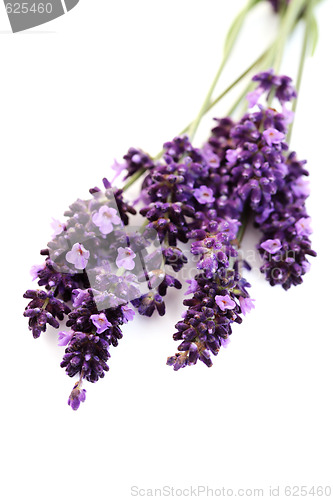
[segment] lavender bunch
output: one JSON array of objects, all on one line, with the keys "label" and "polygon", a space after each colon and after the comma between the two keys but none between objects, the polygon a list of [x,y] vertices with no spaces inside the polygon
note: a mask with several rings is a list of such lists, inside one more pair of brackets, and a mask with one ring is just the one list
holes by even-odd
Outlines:
[{"label": "lavender bunch", "polygon": [[[78,376],[67,403],[76,411],[87,396],[83,380],[95,383],[108,372],[111,347],[116,347],[123,335],[121,327],[134,318],[136,308],[139,314],[150,317],[156,311],[162,317],[166,312],[166,296],[169,288],[181,289],[184,274],[191,263],[195,261],[196,275],[188,283],[187,297],[183,302],[186,308],[173,336],[178,345],[177,353],[167,359],[167,364],[175,370],[201,362],[210,367],[214,356],[229,343],[234,323],[241,323],[244,317],[255,305],[248,291],[250,285],[243,275],[243,270],[251,267],[240,255],[243,236],[251,221],[263,233],[256,246],[263,260],[261,271],[272,286],[280,285],[286,290],[301,283],[310,266],[308,257],[317,255],[311,247],[311,219],[307,213],[305,203],[309,190],[305,165],[289,147],[292,121],[313,19],[313,2],[303,0],[269,1],[281,18],[281,33],[271,47],[213,102],[212,95],[247,14],[260,0],[250,0],[231,27],[226,40],[222,62],[197,117],[179,136],[164,144],[162,152],[154,158],[138,148],[130,148],[123,158],[124,162],[115,164],[113,180],[103,179],[104,189],[96,187],[90,190],[90,199],[75,201],[65,213],[66,222],[53,221],[54,236],[41,253],[46,259],[42,265],[33,267],[32,275],[44,289],[28,290],[23,296],[30,300],[24,312],[34,338],[38,338],[48,325],[58,329],[65,318],[67,330],[59,332],[59,345],[66,348],[61,365],[70,377]],[[244,93],[225,117],[218,119],[206,143],[200,148],[193,147],[193,139],[203,115],[258,66],[260,70],[254,75],[247,95],[248,109],[241,117],[235,117],[239,104],[243,104]],[[278,75],[286,39],[301,20],[306,22],[303,50],[295,89],[290,77]],[[129,219],[137,212],[124,198],[124,191],[143,177],[139,199],[142,224],[133,231]],[[123,174],[125,184],[121,190],[115,186],[115,180]],[[267,70],[273,62],[275,69]]]}]

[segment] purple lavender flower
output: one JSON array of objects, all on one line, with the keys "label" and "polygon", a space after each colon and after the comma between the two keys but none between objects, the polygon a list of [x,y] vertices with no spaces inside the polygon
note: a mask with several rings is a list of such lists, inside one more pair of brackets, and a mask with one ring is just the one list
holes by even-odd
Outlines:
[{"label": "purple lavender flower", "polygon": [[217,355],[221,347],[226,347],[232,332],[231,327],[233,322],[241,323],[241,306],[237,303],[238,297],[249,298],[246,289],[249,285],[238,273],[236,264],[235,269],[221,270],[216,278],[207,278],[202,273],[194,277],[198,285],[193,298],[184,300],[184,305],[189,306],[181,321],[176,324],[177,332],[173,335],[175,341],[181,341],[178,347],[178,351],[175,355],[168,358],[167,364],[173,367],[176,371],[183,367],[196,364],[199,359],[208,367],[212,366],[211,354]]},{"label": "purple lavender flower", "polygon": [[234,309],[236,305],[235,301],[233,300],[227,294],[225,295],[217,295],[215,296],[215,300],[217,304],[222,311],[224,311],[227,309]]},{"label": "purple lavender flower", "polygon": [[161,317],[165,314],[165,304],[161,295],[153,291],[144,295],[139,298],[132,301],[132,304],[138,309],[138,313],[144,316],[151,317],[155,310],[156,310]]},{"label": "purple lavender flower", "polygon": [[111,179],[110,184],[112,185],[116,179],[120,176],[123,171],[127,169],[127,163],[119,163],[115,158],[112,167],[111,165],[111,169],[115,171],[114,177]]},{"label": "purple lavender flower", "polygon": [[263,88],[259,87],[253,91],[249,92],[246,96],[249,104],[249,107],[250,109],[256,105],[261,96],[263,92]]},{"label": "purple lavender flower", "polygon": [[300,176],[291,184],[291,188],[293,192],[296,197],[302,197],[306,198],[310,193],[309,181],[307,180],[305,176]]},{"label": "purple lavender flower", "polygon": [[242,314],[245,315],[251,311],[255,307],[254,304],[255,299],[253,299],[249,297],[243,298],[245,297],[240,296],[239,299],[240,306]]},{"label": "purple lavender flower", "polygon": [[73,301],[73,307],[76,308],[77,308],[84,304],[86,300],[89,300],[90,298],[89,290],[85,290],[77,289],[73,291],[72,297]]},{"label": "purple lavender flower", "polygon": [[302,282],[302,276],[309,268],[307,257],[317,255],[311,248],[311,243],[308,237],[311,231],[304,203],[309,193],[307,178],[308,173],[304,168],[304,161],[297,160],[296,153],[288,153],[288,144],[284,142],[290,120],[290,112],[285,105],[297,95],[289,77],[275,75],[272,69],[257,75],[252,79],[259,84],[254,94],[250,96],[253,101],[262,96],[274,95],[280,101],[282,112],[259,105],[259,111],[248,113],[237,123],[224,119],[218,121],[218,126],[214,128],[209,143],[213,150],[220,158],[220,181],[217,176],[214,180],[215,188],[222,194],[217,201],[219,214],[226,215],[237,220],[254,214],[255,225],[263,231],[263,237],[259,245],[259,251],[264,260],[261,270],[271,285],[280,284],[286,289]]},{"label": "purple lavender flower", "polygon": [[73,335],[73,332],[69,332],[63,331],[58,333],[58,346],[66,346],[70,341]]},{"label": "purple lavender flower", "polygon": [[74,386],[74,387],[70,395],[68,400],[68,404],[72,409],[76,411],[79,407],[81,403],[85,401],[86,397],[86,391],[85,389],[81,389],[81,381],[78,381]]},{"label": "purple lavender flower", "polygon": [[276,254],[282,248],[281,241],[278,239],[269,239],[261,243],[260,247],[270,254]]},{"label": "purple lavender flower", "polygon": [[39,272],[45,268],[45,264],[41,264],[43,265],[35,265],[31,267],[30,273],[33,281],[37,279],[39,276]]},{"label": "purple lavender flower", "polygon": [[285,134],[281,132],[280,132],[274,128],[270,127],[263,132],[263,136],[265,139],[268,145],[271,146],[274,144],[278,144],[282,142],[285,138]]},{"label": "purple lavender flower", "polygon": [[128,304],[124,304],[126,305],[121,306],[121,308],[123,316],[123,321],[126,323],[133,320],[135,316],[135,312]]},{"label": "purple lavender flower", "polygon": [[29,318],[29,329],[32,331],[34,339],[40,337],[41,333],[46,331],[46,326],[48,324],[55,328],[59,327],[59,319],[61,322],[70,311],[70,309],[62,300],[55,298],[53,291],[46,292],[41,290],[29,290],[24,293],[24,298],[32,299],[29,303],[24,312],[25,317]]},{"label": "purple lavender flower", "polygon": [[195,293],[198,287],[198,284],[196,280],[194,279],[190,279],[192,280],[186,280],[186,282],[190,285],[185,293],[185,295],[189,295]]},{"label": "purple lavender flower", "polygon": [[98,334],[102,333],[109,328],[113,326],[112,325],[108,320],[104,312],[99,314],[91,315],[90,318],[92,322],[96,328],[96,333]]},{"label": "purple lavender flower", "polygon": [[134,269],[135,265],[134,258],[135,260],[136,254],[128,247],[124,247],[126,248],[118,248],[118,255],[116,260],[116,264],[119,268],[123,268],[127,270],[131,270]]},{"label": "purple lavender flower", "polygon": [[220,160],[219,156],[214,153],[211,147],[207,144],[205,144],[201,150],[201,153],[204,160],[209,167],[215,169],[219,168],[220,164]]},{"label": "purple lavender flower", "polygon": [[141,150],[134,148],[130,148],[126,155],[124,157],[127,174],[126,179],[137,173],[139,171],[148,171],[154,167],[154,164],[152,160],[149,155],[145,153]]},{"label": "purple lavender flower", "polygon": [[53,236],[57,236],[61,234],[65,229],[66,226],[58,220],[52,218],[51,226],[53,230],[54,231]]},{"label": "purple lavender flower", "polygon": [[311,222],[311,218],[309,217],[302,217],[295,223],[295,227],[297,235],[300,236],[308,236],[312,233]]},{"label": "purple lavender flower", "polygon": [[[276,97],[282,105],[296,98],[297,94],[295,88],[293,87],[291,78],[285,75],[281,76],[275,75],[273,70],[271,68],[270,70],[260,73],[254,76],[252,80],[260,83],[255,91],[259,98],[262,94],[266,93],[266,95],[272,91],[274,91]],[[253,99],[252,103],[254,100],[254,95],[252,95]],[[250,100],[251,102],[251,95]]]},{"label": "purple lavender flower", "polygon": [[66,256],[66,260],[70,263],[74,265],[75,268],[79,270],[83,270],[86,266],[88,262],[90,254],[90,252],[84,248],[84,246],[79,243],[75,243],[73,246],[71,251],[67,252]]},{"label": "purple lavender flower", "polygon": [[206,186],[203,185],[198,188],[193,190],[193,193],[195,197],[200,204],[205,204],[212,203],[215,201],[215,197],[213,195],[213,190],[210,188]]},{"label": "purple lavender flower", "polygon": [[122,222],[120,218],[117,214],[117,211],[113,208],[106,206],[102,206],[97,213],[92,216],[92,222],[98,227],[102,234],[107,235],[113,231],[113,225],[118,225]]},{"label": "purple lavender flower", "polygon": [[226,152],[225,156],[229,166],[231,166],[235,165],[238,159],[238,157],[242,150],[241,148],[236,148],[238,149],[228,149]]}]

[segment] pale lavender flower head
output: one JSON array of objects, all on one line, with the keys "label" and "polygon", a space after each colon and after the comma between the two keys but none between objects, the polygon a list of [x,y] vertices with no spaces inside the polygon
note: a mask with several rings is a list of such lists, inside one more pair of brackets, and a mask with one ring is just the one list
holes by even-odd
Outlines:
[{"label": "pale lavender flower head", "polygon": [[106,235],[111,233],[113,230],[113,225],[118,225],[121,223],[121,219],[117,214],[117,210],[113,208],[106,206],[102,206],[97,213],[92,216],[92,222],[98,227],[102,234]]},{"label": "pale lavender flower head", "polygon": [[60,221],[53,218],[52,217],[51,227],[53,230],[54,231],[52,237],[58,236],[59,235],[63,232],[65,228],[65,224],[61,223]]},{"label": "pale lavender flower head", "polygon": [[124,304],[126,305],[121,306],[121,308],[123,315],[123,319],[125,323],[126,323],[133,320],[135,316],[135,312],[128,304]]},{"label": "pale lavender flower head", "polygon": [[112,326],[112,325],[108,320],[104,312],[99,314],[91,315],[90,318],[92,322],[96,328],[96,333],[99,334],[103,333],[106,330]]},{"label": "pale lavender flower head", "polygon": [[245,298],[241,296],[240,295],[239,300],[240,306],[242,314],[246,315],[246,313],[250,312],[253,308],[254,310],[255,304],[254,306],[255,299],[249,298]]},{"label": "pale lavender flower head", "polygon": [[69,343],[72,338],[74,332],[69,332],[63,331],[58,333],[58,346],[65,346]]},{"label": "pale lavender flower head", "polygon": [[204,185],[203,185],[198,188],[193,190],[193,194],[194,196],[200,204],[205,204],[214,202],[215,199],[213,194],[213,190],[210,188]]},{"label": "pale lavender flower head", "polygon": [[282,142],[285,138],[285,134],[281,132],[274,128],[267,128],[263,133],[263,135],[265,139],[268,146],[272,146],[274,144],[278,144]]},{"label": "pale lavender flower head", "polygon": [[311,222],[311,218],[309,217],[303,217],[297,221],[295,225],[296,231],[298,236],[308,236],[312,233]]},{"label": "pale lavender flower head", "polygon": [[79,408],[80,404],[84,402],[86,398],[86,391],[85,389],[81,389],[81,383],[80,381],[75,384],[73,389],[70,395],[68,400],[68,404],[72,409],[76,411]]},{"label": "pale lavender flower head", "polygon": [[231,299],[232,298],[228,295],[216,295],[215,298],[216,303],[222,311],[224,311],[228,309],[234,309],[236,305],[235,301]]},{"label": "pale lavender flower head", "polygon": [[118,247],[118,255],[116,261],[116,265],[120,268],[122,267],[126,269],[126,270],[130,270],[134,269],[135,265],[134,259],[136,255],[129,247],[125,247],[125,248],[120,247],[119,249]]},{"label": "pale lavender flower head", "polygon": [[282,248],[281,241],[278,239],[269,239],[261,243],[260,247],[264,249],[267,252],[271,254],[275,254]]},{"label": "pale lavender flower head", "polygon": [[85,249],[83,245],[79,243],[75,243],[72,248],[72,250],[66,253],[66,259],[69,263],[73,264],[76,269],[81,270],[85,269],[89,259],[90,253],[89,251]]}]

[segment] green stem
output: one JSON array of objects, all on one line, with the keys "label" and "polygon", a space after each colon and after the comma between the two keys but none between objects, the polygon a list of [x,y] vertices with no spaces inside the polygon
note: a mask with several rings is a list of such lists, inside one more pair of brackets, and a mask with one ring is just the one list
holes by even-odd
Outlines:
[{"label": "green stem", "polygon": [[[221,73],[230,54],[247,13],[259,0],[250,0],[248,4],[235,20],[227,36],[225,46],[224,57],[199,113],[195,120],[186,126],[178,135],[182,135],[190,131],[189,135],[193,138],[196,131],[203,116],[209,111],[258,65],[262,68],[269,67],[275,61],[274,67],[277,72],[281,63],[285,44],[288,37],[295,27],[300,19],[299,15],[307,0],[293,0],[287,9],[282,21],[282,35],[279,34],[274,43],[263,53],[234,81],[212,102],[211,97],[218,81]],[[225,116],[231,116],[235,112],[239,105],[250,90],[252,86],[252,81],[243,91]],[[136,172],[127,182],[122,188],[124,192],[131,186],[147,171],[143,168]],[[304,67],[303,54],[302,57],[298,80],[300,86],[300,81]],[[162,150],[154,157],[155,161],[162,157],[164,149]],[[312,12],[312,8],[308,7],[307,12]],[[312,2],[317,0],[309,0],[311,5],[313,6]]]},{"label": "green stem", "polygon": [[[205,112],[205,114],[210,111],[213,107],[239,83],[259,64],[264,60],[267,55],[268,51],[267,49],[264,53],[263,53],[234,81],[213,101],[209,104]],[[190,123],[185,129],[184,128],[180,134],[180,135],[185,133],[190,129],[191,125]]]},{"label": "green stem", "polygon": [[236,41],[238,35],[243,25],[243,23],[247,14],[258,1],[259,0],[250,0],[246,6],[236,18],[229,31],[227,35],[225,45],[223,58],[213,81],[196,118],[192,123],[190,127],[189,134],[189,138],[193,140],[198,127],[201,120],[211,102],[212,95],[219,80],[222,72],[228,60]]},{"label": "green stem", "polygon": [[[280,30],[274,42],[266,52],[266,55],[261,64],[262,69],[267,69],[273,65],[275,69],[275,72],[278,72],[281,65],[284,48],[288,37],[293,31],[300,20],[299,15],[306,0],[293,0],[294,4],[298,3],[298,7],[290,11],[290,7],[287,7],[287,11],[282,20],[282,36]],[[229,110],[226,116],[232,116],[247,94],[253,86],[253,82],[250,82],[243,91],[241,95],[237,99]],[[274,93],[272,93],[269,99],[268,106],[270,106],[274,97]],[[247,107],[244,107],[243,114],[246,112]]]},{"label": "green stem", "polygon": [[[268,49],[260,55],[241,75],[237,78],[222,92],[218,95],[214,101],[210,102],[204,114],[208,113],[213,107],[221,101],[223,97],[224,97],[239,83],[255,68],[266,58],[268,53],[270,49]],[[191,127],[194,122],[189,123],[178,135],[182,135],[189,131]],[[154,158],[155,160],[160,158],[163,154],[164,150],[161,150]]]},{"label": "green stem", "polygon": [[141,177],[146,171],[146,169],[144,168],[140,168],[136,173],[132,175],[125,185],[123,186],[122,190],[125,191]]},{"label": "green stem", "polygon": [[[296,83],[297,98],[293,102],[292,110],[295,114],[296,111],[298,99],[304,68],[305,61],[307,54],[309,42],[309,37],[311,30],[311,17],[313,13],[313,0],[309,0],[309,2],[306,8],[305,23],[304,34],[301,52],[301,54]],[[290,143],[293,127],[293,121],[290,125],[287,137],[287,142]]]},{"label": "green stem", "polygon": [[309,0],[292,0],[288,6],[286,12],[282,18],[281,24],[281,28],[279,31],[279,36],[276,43],[276,50],[275,54],[274,70],[277,75],[280,71],[280,68],[282,61],[286,42],[296,23],[299,17],[301,12],[306,6]]},{"label": "green stem", "polygon": [[238,248],[240,248],[244,235],[250,219],[250,213],[248,209],[248,207],[246,207],[243,212],[242,214],[241,221],[241,225],[238,231],[236,238],[236,240]]},{"label": "green stem", "polygon": [[[258,61],[258,64],[260,64],[260,68],[265,68],[269,67],[272,63],[274,56],[274,52],[275,44],[273,44],[264,52]],[[237,99],[229,110],[226,116],[232,116],[240,104],[246,96],[250,91],[253,85],[252,80],[246,87],[241,94]],[[248,107],[246,104],[246,109],[244,105],[244,114]]]},{"label": "green stem", "polygon": [[[43,305],[42,308],[43,311],[46,310],[47,305],[48,306],[50,299],[48,296],[45,300]],[[51,287],[50,292],[55,292],[55,291],[57,287],[55,286],[53,287]]]}]

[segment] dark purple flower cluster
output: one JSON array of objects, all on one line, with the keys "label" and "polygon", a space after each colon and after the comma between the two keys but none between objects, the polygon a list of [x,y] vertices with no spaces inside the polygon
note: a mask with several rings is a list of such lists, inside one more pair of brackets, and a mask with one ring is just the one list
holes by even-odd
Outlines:
[{"label": "dark purple flower cluster", "polygon": [[304,163],[297,160],[295,153],[291,153],[287,159],[288,171],[283,189],[278,192],[274,199],[274,204],[269,213],[268,218],[259,225],[263,235],[259,248],[260,253],[265,262],[261,269],[272,286],[280,283],[285,290],[289,289],[291,285],[297,285],[302,283],[302,276],[311,268],[306,256],[317,256],[311,248],[311,242],[309,238],[312,232],[311,219],[308,215],[305,206],[305,201],[309,193],[309,186],[306,177],[308,173],[303,167]]},{"label": "dark purple flower cluster", "polygon": [[209,367],[212,365],[211,354],[217,355],[221,347],[226,347],[229,342],[229,337],[232,333],[231,327],[234,322],[241,323],[242,319],[240,315],[250,311],[253,307],[253,301],[249,296],[246,287],[250,286],[238,272],[238,263],[236,262],[233,269],[220,268],[213,278],[209,278],[203,273],[198,274],[190,283],[188,293],[194,293],[193,298],[184,300],[184,304],[188,307],[182,320],[176,324],[177,331],[172,338],[177,341],[181,341],[178,347],[178,351],[175,355],[168,358],[167,364],[177,370],[188,365],[194,365],[199,360]]},{"label": "dark purple flower cluster", "polygon": [[73,304],[73,309],[69,314],[66,326],[71,328],[71,331],[63,341],[62,346],[68,340],[68,344],[61,366],[66,369],[67,374],[71,377],[79,373],[82,379],[86,379],[90,382],[95,382],[104,377],[104,372],[110,370],[106,362],[110,356],[109,348],[112,344],[115,348],[118,344],[118,340],[122,338],[122,333],[119,326],[126,322],[122,306],[107,309],[100,312],[97,308],[93,290],[89,289],[78,292]]},{"label": "dark purple flower cluster", "polygon": [[75,411],[85,399],[85,389],[81,390],[82,381],[96,382],[108,369],[107,361],[110,356],[109,349],[111,345],[115,347],[123,336],[119,326],[133,319],[134,311],[128,304],[130,299],[141,295],[139,282],[131,270],[137,271],[138,263],[147,253],[146,248],[147,242],[134,235],[129,235],[124,226],[129,222],[129,214],[135,214],[133,207],[124,201],[122,191],[118,189],[114,190],[108,180],[103,179],[105,191],[95,188],[90,190],[92,197],[88,200],[76,200],[65,213],[66,223],[53,220],[54,235],[47,248],[40,253],[46,256],[45,264],[32,268],[33,279],[38,279],[38,285],[47,290],[29,290],[24,294],[25,298],[31,299],[24,313],[29,319],[29,326],[35,339],[46,330],[47,324],[59,329],[59,322],[68,317],[66,325],[71,331],[59,332],[59,345],[67,347],[61,365],[70,377],[80,374],[80,380],[75,385],[68,402]]},{"label": "dark purple flower cluster", "polygon": [[154,164],[152,160],[149,155],[148,155],[142,151],[135,148],[130,148],[124,157],[125,163],[123,167],[126,171],[125,180],[140,171],[147,171],[153,168]]},{"label": "dark purple flower cluster", "polygon": [[[164,144],[164,154],[161,160],[151,167],[142,185],[141,199],[145,206],[139,211],[146,219],[146,231],[153,230],[157,232],[161,245],[165,265],[171,267],[173,272],[179,273],[187,262],[187,258],[178,245],[192,240],[191,255],[197,259],[197,268],[201,271],[191,283],[191,290],[195,288],[195,298],[183,301],[188,308],[184,321],[178,324],[181,332],[174,336],[175,340],[182,340],[179,353],[174,357],[169,358],[168,363],[177,369],[188,364],[195,364],[198,358],[210,366],[210,353],[216,354],[222,344],[226,345],[232,323],[241,321],[240,315],[254,306],[245,289],[246,284],[238,272],[236,237],[245,201],[239,197],[222,199],[229,194],[227,185],[230,175],[221,168],[221,144],[217,143],[217,149],[208,143],[200,150],[193,147],[187,137],[177,137],[173,140]],[[165,314],[165,304],[163,299],[169,287],[181,288],[180,280],[170,274],[165,274],[163,281],[154,289],[132,301],[140,314],[151,316],[156,309],[160,315]],[[231,130],[235,124],[227,120],[219,125]],[[232,137],[223,144],[230,149],[236,140]],[[187,322],[191,327],[184,333],[184,326]]]},{"label": "dark purple flower cluster", "polygon": [[[196,211],[200,205],[196,196],[196,183],[208,177],[210,168],[200,151],[192,147],[188,139],[183,137],[164,144],[164,153],[162,161],[157,163],[149,172],[143,183],[141,197],[146,205],[140,210],[140,214],[144,216],[148,222],[146,228],[147,232],[152,229],[157,232],[159,240],[162,246],[162,254],[164,258],[164,264],[171,267],[173,271],[179,272],[188,260],[182,250],[177,246],[179,242],[184,243],[188,242],[188,234],[191,224],[196,219]],[[156,291],[152,291],[133,302],[140,314],[151,316],[155,309],[162,316],[165,312],[165,306],[162,297],[166,295],[168,287],[181,288],[181,282],[170,274],[166,274],[163,281],[159,286]]]},{"label": "dark purple flower cluster", "polygon": [[[248,113],[238,122],[234,123],[229,119],[221,119],[213,130],[209,143],[220,159],[220,168],[218,172],[223,180],[224,190],[218,202],[221,210],[224,205],[226,214],[238,218],[241,213],[253,213],[255,223],[264,233],[259,249],[265,261],[261,269],[271,285],[280,284],[286,289],[302,282],[302,276],[310,268],[306,255],[316,255],[312,249],[309,237],[311,233],[310,220],[305,207],[305,200],[308,195],[308,184],[304,177],[309,174],[304,168],[304,162],[298,161],[295,153],[290,153],[286,138],[291,113],[287,108],[287,103],[297,95],[289,77],[283,76],[276,76],[271,70],[257,75],[252,79],[259,84],[257,88],[247,96],[251,107],[258,105],[258,110]],[[264,107],[257,101],[263,96],[276,98],[283,108],[280,112],[270,107]],[[230,213],[230,207],[235,208],[234,213]]]},{"label": "dark purple flower cluster", "polygon": [[25,317],[29,318],[29,328],[32,332],[34,338],[40,337],[41,333],[46,331],[47,324],[48,324],[55,328],[59,327],[59,320],[62,321],[66,315],[70,312],[70,308],[61,300],[56,298],[53,291],[46,292],[42,290],[27,290],[24,295],[24,298],[32,299],[29,303],[24,312]]}]

